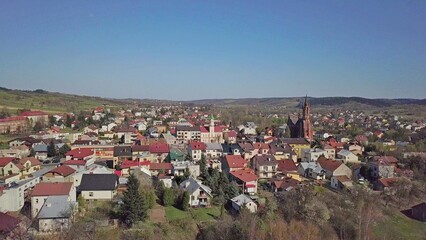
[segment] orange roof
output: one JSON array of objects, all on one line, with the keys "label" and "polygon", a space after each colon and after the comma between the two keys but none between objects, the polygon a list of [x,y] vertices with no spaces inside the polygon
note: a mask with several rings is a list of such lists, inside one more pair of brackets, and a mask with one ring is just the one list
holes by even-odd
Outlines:
[{"label": "orange roof", "polygon": [[73,183],[69,182],[63,183],[48,183],[44,182],[42,183],[38,183],[34,188],[32,192],[31,196],[50,196],[65,195],[69,195],[72,187]]},{"label": "orange roof", "polygon": [[243,168],[247,165],[247,161],[244,159],[243,159],[241,155],[226,155],[226,157],[225,158],[227,163],[230,168]]},{"label": "orange roof", "polygon": [[322,168],[326,170],[334,172],[335,170],[343,164],[343,162],[334,160],[326,159],[325,157],[321,156],[317,161]]},{"label": "orange roof", "polygon": [[236,178],[240,179],[241,181],[246,182],[256,181],[258,178],[257,176],[252,169],[251,169],[245,168],[247,169],[243,169],[232,171],[229,173],[232,175]]},{"label": "orange roof", "polygon": [[76,171],[76,170],[66,165],[63,165],[58,167],[48,172],[55,173],[56,173],[64,177],[66,177],[70,175]]},{"label": "orange roof", "polygon": [[0,160],[0,167],[4,167],[5,166],[16,159],[17,158],[11,157],[1,157]]}]

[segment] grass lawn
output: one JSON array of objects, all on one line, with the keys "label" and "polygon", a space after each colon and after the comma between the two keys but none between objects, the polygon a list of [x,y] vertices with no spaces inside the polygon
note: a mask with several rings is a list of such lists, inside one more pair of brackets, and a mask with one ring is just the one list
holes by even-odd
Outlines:
[{"label": "grass lawn", "polygon": [[385,220],[376,224],[374,227],[374,233],[378,238],[407,239],[415,240],[418,239],[425,239],[426,235],[426,223],[414,220],[407,217],[401,213],[397,212]]},{"label": "grass lawn", "polygon": [[176,208],[172,206],[167,206],[169,207],[165,207],[166,217],[169,221],[171,221],[180,219],[189,218],[190,217],[189,213]]},{"label": "grass lawn", "polygon": [[[201,221],[209,221],[216,220],[219,216],[220,218],[220,207],[213,206],[210,208],[203,208],[191,209],[191,213],[194,219],[194,220]],[[224,212],[226,211],[225,209]]]}]

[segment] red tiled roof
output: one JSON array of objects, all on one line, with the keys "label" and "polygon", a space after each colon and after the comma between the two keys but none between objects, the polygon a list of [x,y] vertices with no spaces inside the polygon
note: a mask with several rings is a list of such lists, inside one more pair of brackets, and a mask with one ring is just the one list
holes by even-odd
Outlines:
[{"label": "red tiled roof", "polygon": [[71,150],[64,155],[69,156],[70,156],[74,158],[82,159],[86,157],[90,156],[94,154],[94,151],[92,149],[86,148],[77,148],[73,150]]},{"label": "red tiled roof", "polygon": [[239,170],[231,171],[230,174],[237,178],[246,183],[247,182],[256,181],[258,178],[255,174],[252,169],[241,169]]},{"label": "red tiled roof", "polygon": [[40,161],[34,157],[26,157],[28,158],[24,158],[19,161],[21,164],[25,164],[28,160],[29,162],[30,160],[31,166],[36,166],[41,165]]},{"label": "red tiled roof", "polygon": [[297,169],[296,165],[293,160],[288,159],[278,160],[278,170],[282,172],[292,172],[297,171]]},{"label": "red tiled roof", "polygon": [[233,131],[229,131],[228,133],[228,137],[232,137],[233,138],[237,137],[237,132],[232,130]]},{"label": "red tiled roof", "polygon": [[76,170],[66,165],[63,165],[58,167],[48,172],[55,173],[56,173],[64,177],[66,177],[70,175],[76,171]]},{"label": "red tiled roof", "polygon": [[150,145],[149,146],[149,151],[152,153],[169,153],[170,151],[168,144],[158,143],[154,143]]},{"label": "red tiled roof", "polygon": [[171,163],[151,163],[150,168],[150,170],[160,170],[162,169],[167,170],[171,170],[172,168],[172,167]]},{"label": "red tiled roof", "polygon": [[53,183],[41,182],[43,183],[38,183],[34,188],[31,194],[31,196],[50,196],[65,195],[69,195],[70,192],[72,187],[73,183],[69,182],[63,183]]},{"label": "red tiled roof", "polygon": [[226,155],[225,159],[227,163],[230,168],[243,168],[247,165],[247,161],[244,159],[243,159],[241,155]]},{"label": "red tiled roof", "polygon": [[343,162],[334,160],[326,159],[326,158],[321,156],[317,161],[318,163],[321,167],[322,168],[326,170],[334,172],[338,167],[343,164]]},{"label": "red tiled roof", "polygon": [[269,149],[269,144],[257,142],[252,144],[255,149]]},{"label": "red tiled roof", "polygon": [[149,151],[149,145],[134,145],[131,147],[133,152],[148,151]]},{"label": "red tiled roof", "polygon": [[0,234],[2,233],[6,233],[10,232],[17,227],[20,222],[20,220],[16,218],[5,213],[0,212]]},{"label": "red tiled roof", "polygon": [[26,117],[31,116],[37,116],[48,115],[48,114],[42,111],[27,111],[23,112],[19,115],[22,116]]},{"label": "red tiled roof", "polygon": [[204,133],[208,133],[209,132],[204,126],[200,126],[200,132]]},{"label": "red tiled roof", "polygon": [[377,156],[373,157],[373,160],[377,162],[383,162],[389,164],[396,164],[398,161],[399,160],[392,156]]},{"label": "red tiled roof", "polygon": [[63,162],[63,165],[84,165],[82,166],[86,165],[86,161],[82,160],[70,160]]},{"label": "red tiled roof", "polygon": [[2,119],[0,119],[0,122],[8,122],[21,121],[25,121],[26,119],[25,117],[19,116],[15,116],[13,117],[9,117]]},{"label": "red tiled roof", "polygon": [[396,178],[382,178],[378,180],[380,184],[381,183],[384,187],[389,187],[400,179]]},{"label": "red tiled roof", "polygon": [[123,161],[121,165],[122,168],[126,168],[141,166],[147,166],[151,165],[151,162],[149,161],[141,161],[143,162],[135,161]]},{"label": "red tiled roof", "polygon": [[0,160],[0,167],[4,167],[5,166],[16,159],[17,158],[11,157],[1,157]]},{"label": "red tiled roof", "polygon": [[191,150],[206,150],[206,147],[205,143],[201,142],[191,142],[190,145]]}]

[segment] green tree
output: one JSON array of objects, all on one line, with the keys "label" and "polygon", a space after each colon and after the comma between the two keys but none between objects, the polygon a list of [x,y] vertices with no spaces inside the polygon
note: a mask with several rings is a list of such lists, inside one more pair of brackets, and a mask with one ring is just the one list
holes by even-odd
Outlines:
[{"label": "green tree", "polygon": [[199,162],[200,168],[200,172],[203,173],[205,172],[206,166],[206,158],[204,154],[203,155],[202,153],[201,158]]},{"label": "green tree", "polygon": [[189,209],[190,195],[188,191],[185,191],[183,194],[181,205],[181,209],[184,211],[187,211]]},{"label": "green tree", "polygon": [[49,126],[54,126],[56,124],[56,120],[54,116],[52,115],[50,115],[49,118]]},{"label": "green tree", "polygon": [[185,179],[188,179],[191,175],[191,173],[188,167],[185,169],[184,175]]},{"label": "green tree", "polygon": [[155,197],[155,192],[151,189],[143,189],[142,192],[143,197],[148,209],[152,209],[154,207],[155,203],[156,195]]},{"label": "green tree", "polygon": [[65,157],[65,154],[72,149],[67,145],[69,144],[65,144],[60,148],[59,149],[59,154],[61,157]]},{"label": "green tree", "polygon": [[128,179],[127,189],[124,193],[123,198],[123,203],[120,210],[121,219],[123,223],[130,227],[135,223],[139,221],[143,221],[147,216],[147,205],[139,189],[139,182],[137,178],[132,174],[131,174]]},{"label": "green tree", "polygon": [[52,157],[57,156],[57,151],[56,146],[52,140],[48,146],[47,151],[48,149],[48,157]]},{"label": "green tree", "polygon": [[169,188],[165,188],[163,192],[163,205],[166,206],[172,206],[174,204],[175,200],[175,194],[173,189]]}]

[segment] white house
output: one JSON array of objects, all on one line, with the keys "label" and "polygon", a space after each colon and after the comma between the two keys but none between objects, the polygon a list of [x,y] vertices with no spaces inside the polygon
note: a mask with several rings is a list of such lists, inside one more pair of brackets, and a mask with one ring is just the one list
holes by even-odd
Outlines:
[{"label": "white house", "polygon": [[190,201],[189,206],[194,207],[203,207],[210,206],[210,203],[213,196],[212,197],[211,189],[207,186],[204,185],[199,181],[191,177],[184,181],[180,184],[180,188],[185,191],[188,191],[190,195]]},{"label": "white house", "polygon": [[240,195],[235,197],[230,200],[232,205],[232,208],[237,211],[239,212],[242,207],[243,207],[247,208],[250,212],[255,213],[257,212],[257,205],[251,198],[244,194],[242,194]]},{"label": "white house", "polygon": [[73,201],[69,201],[68,196],[49,196],[44,203],[37,217],[39,230],[41,232],[62,232],[68,230],[71,226],[72,221],[75,211],[77,203]]},{"label": "white house", "polygon": [[72,182],[67,182],[61,183],[55,182],[57,183],[38,183],[34,188],[31,194],[31,213],[32,218],[36,218],[44,204],[47,198],[51,196],[66,196],[69,202],[76,202],[76,190]]},{"label": "white house", "polygon": [[338,160],[342,160],[345,163],[360,163],[358,156],[357,156],[352,152],[348,150],[344,149],[337,153],[337,158]]},{"label": "white house", "polygon": [[117,193],[118,181],[118,176],[115,174],[83,174],[82,180],[78,190],[81,191],[82,197],[86,200],[111,200],[115,197]]}]

